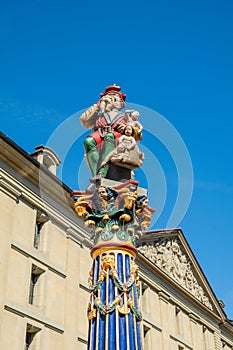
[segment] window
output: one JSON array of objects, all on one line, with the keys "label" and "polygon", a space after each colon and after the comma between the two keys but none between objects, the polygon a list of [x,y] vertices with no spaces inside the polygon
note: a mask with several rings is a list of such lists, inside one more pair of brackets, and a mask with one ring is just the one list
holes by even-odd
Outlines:
[{"label": "window", "polygon": [[38,292],[38,281],[42,273],[45,272],[45,271],[33,264],[32,266],[30,282],[29,300],[29,304],[34,305],[32,304],[37,304],[38,306],[37,290]]},{"label": "window", "polygon": [[209,349],[208,342],[208,334],[207,327],[204,325],[202,325],[203,341],[204,349],[207,350]]},{"label": "window", "polygon": [[144,324],[143,327],[143,332],[144,344],[144,348],[149,350],[150,349],[151,349],[150,345],[151,347],[150,332],[150,327],[148,327],[148,326]]},{"label": "window", "polygon": [[41,329],[30,324],[27,324],[25,340],[25,350],[33,350],[31,349],[35,348],[35,337],[36,335]]},{"label": "window", "polygon": [[43,225],[44,224],[37,221],[36,222],[35,228],[34,243],[34,247],[37,249],[39,249],[40,245],[40,238],[41,230]]},{"label": "window", "polygon": [[34,242],[34,247],[39,250],[41,242],[41,237],[42,229],[46,221],[47,223],[48,219],[48,218],[46,214],[42,213],[39,211],[37,211],[36,221],[35,225]]},{"label": "window", "polygon": [[182,334],[182,312],[180,308],[181,307],[175,306],[175,312],[176,326],[176,330],[178,334]]},{"label": "window", "polygon": [[227,342],[223,340],[222,341],[222,348],[225,349],[233,349],[230,344],[227,344]]},{"label": "window", "polygon": [[26,333],[25,346],[25,350],[27,350],[31,347],[30,346],[32,343],[35,333],[27,332]]},{"label": "window", "polygon": [[141,300],[142,310],[147,313],[150,311],[149,304],[149,287],[145,282],[141,282]]}]

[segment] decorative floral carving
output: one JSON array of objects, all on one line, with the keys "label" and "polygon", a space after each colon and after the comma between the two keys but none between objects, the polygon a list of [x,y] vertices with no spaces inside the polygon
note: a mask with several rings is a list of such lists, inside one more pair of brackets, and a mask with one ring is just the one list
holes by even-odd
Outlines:
[{"label": "decorative floral carving", "polygon": [[147,205],[149,200],[146,195],[142,195],[137,192],[138,181],[133,180],[129,180],[112,187],[100,185],[89,188],[89,191],[75,191],[71,194],[75,199],[75,210],[78,216],[84,220],[84,225],[92,229],[92,238],[94,238],[94,244],[101,241],[108,241],[112,240],[114,236],[121,241],[130,241],[134,246],[136,239],[143,235],[142,230],[146,230],[151,222],[151,218],[155,210]]},{"label": "decorative floral carving", "polygon": [[193,295],[206,306],[211,309],[213,309],[208,297],[206,296],[202,287],[198,282],[195,276],[192,268],[192,264],[182,250],[181,247],[176,238],[171,239],[162,239],[153,243],[144,244],[138,247],[138,250],[145,256],[154,263]]}]

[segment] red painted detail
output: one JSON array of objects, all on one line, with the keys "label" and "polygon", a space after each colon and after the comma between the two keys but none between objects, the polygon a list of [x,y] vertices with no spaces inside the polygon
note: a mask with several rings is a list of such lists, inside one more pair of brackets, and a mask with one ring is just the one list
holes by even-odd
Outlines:
[{"label": "red painted detail", "polygon": [[120,92],[121,90],[120,86],[114,85],[110,85],[112,86],[109,86],[105,88],[105,92],[100,94],[100,97],[102,97],[112,92],[113,93],[117,93],[122,99],[124,102],[126,99],[126,94]]},{"label": "red painted detail", "polygon": [[72,191],[70,195],[72,197],[77,196],[81,196],[87,194],[86,191]]},{"label": "red painted detail", "polygon": [[138,186],[139,182],[132,179],[131,179],[127,181],[118,185],[112,187],[115,189],[120,189],[124,187],[126,187],[130,185],[133,185]]}]

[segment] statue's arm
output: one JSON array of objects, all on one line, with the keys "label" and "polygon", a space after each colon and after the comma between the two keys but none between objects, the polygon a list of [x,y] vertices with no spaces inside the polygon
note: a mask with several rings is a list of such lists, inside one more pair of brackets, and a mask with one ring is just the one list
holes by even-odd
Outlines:
[{"label": "statue's arm", "polygon": [[80,120],[81,123],[84,127],[89,128],[93,128],[95,124],[95,121],[98,115],[99,107],[99,103],[95,103],[90,107],[81,115]]}]

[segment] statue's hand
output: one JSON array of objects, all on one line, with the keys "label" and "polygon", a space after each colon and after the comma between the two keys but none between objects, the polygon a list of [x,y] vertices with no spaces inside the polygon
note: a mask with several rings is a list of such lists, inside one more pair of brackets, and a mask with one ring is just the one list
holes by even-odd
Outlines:
[{"label": "statue's hand", "polygon": [[130,109],[129,110],[125,110],[125,113],[131,113],[135,111],[136,110]]},{"label": "statue's hand", "polygon": [[112,98],[108,96],[105,96],[101,98],[100,103],[100,109],[103,114],[106,110],[112,110],[113,106],[114,106]]},{"label": "statue's hand", "polygon": [[102,97],[100,102],[105,102],[106,104],[109,103],[113,103],[113,99],[109,96],[105,96],[103,97]]},{"label": "statue's hand", "polygon": [[119,132],[123,134],[125,128],[125,124],[123,124],[119,123],[117,126],[118,133]]}]

